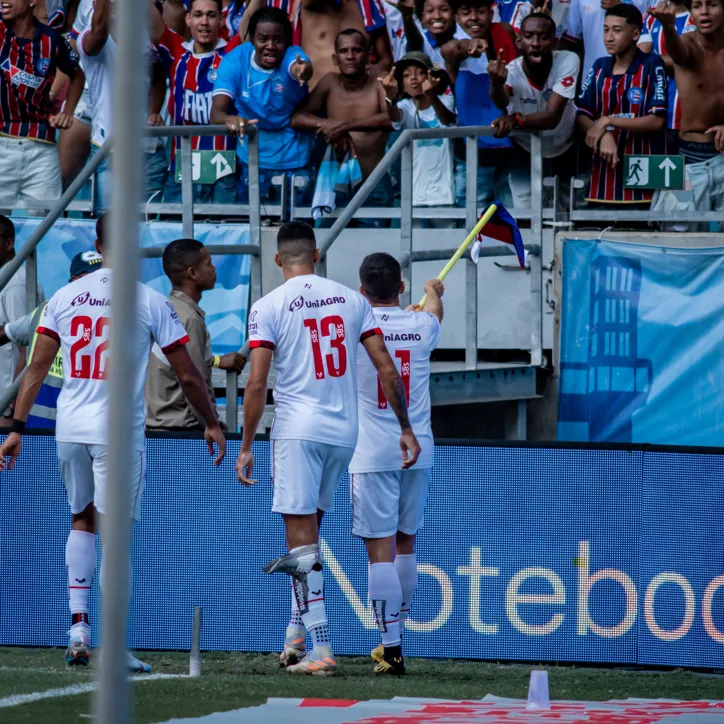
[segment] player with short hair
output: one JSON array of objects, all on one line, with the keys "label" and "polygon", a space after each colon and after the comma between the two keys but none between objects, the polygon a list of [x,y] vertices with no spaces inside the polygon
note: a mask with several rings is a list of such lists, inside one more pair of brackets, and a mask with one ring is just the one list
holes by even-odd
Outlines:
[{"label": "player with short hair", "polygon": [[377,674],[403,675],[406,671],[401,646],[401,634],[417,584],[417,565],[414,548],[415,537],[423,522],[433,462],[434,445],[430,421],[430,355],[438,343],[443,312],[441,297],[445,289],[438,279],[425,282],[427,301],[423,312],[418,305],[400,309],[400,295],[405,288],[399,263],[388,253],[372,253],[364,259],[360,268],[361,294],[371,303],[376,324],[383,332],[386,345],[399,368],[405,390],[410,421],[420,441],[422,452],[414,468],[408,469],[401,465],[394,441],[395,420],[376,372],[363,350],[359,349],[357,356],[357,379],[359,410],[359,435],[354,455],[349,465],[352,509],[352,534],[364,538],[369,558],[369,596],[382,637],[382,645],[372,652]]},{"label": "player with short hair", "polygon": [[[88,604],[91,582],[96,566],[96,511],[104,516],[108,470],[108,343],[111,320],[111,301],[114,272],[106,265],[104,256],[104,267],[61,288],[49,301],[33,354],[19,390],[11,432],[0,447],[0,470],[11,470],[21,452],[23,431],[34,400],[58,352],[62,348],[64,381],[57,405],[56,437],[60,467],[72,514],[71,530],[66,545],[69,602],[72,620],[66,656],[68,665],[87,665],[90,657],[91,637],[88,615]],[[204,434],[211,454],[215,442],[219,448],[214,464],[219,465],[225,454],[225,440],[204,382],[185,348],[188,338],[170,302],[148,286],[139,283],[137,307],[139,330],[134,345],[136,375],[132,391],[134,408],[133,437],[128,444],[133,460],[133,479],[129,481],[132,520],[138,520],[143,487],[145,463],[144,442],[144,385],[151,346],[155,341],[162,348],[191,404],[202,414],[207,426]],[[105,250],[106,216],[98,220],[96,248],[102,256]],[[134,672],[149,672],[151,667],[129,654],[127,667]],[[101,586],[107,573],[101,571]]]},{"label": "player with short hair", "polygon": [[[332,507],[333,495],[352,457],[358,434],[356,360],[358,345],[362,343],[402,431],[397,454],[399,466],[406,469],[415,464],[421,451],[408,417],[403,382],[387,349],[369,304],[359,293],[313,273],[320,256],[312,227],[302,222],[292,221],[281,226],[277,239],[276,264],[281,267],[286,282],[254,304],[249,317],[251,369],[244,396],[243,440],[236,466],[237,477],[244,485],[250,485],[254,462],[252,443],[266,403],[268,373],[273,358],[276,377],[274,396],[277,408],[271,435],[272,474],[274,490],[272,511],[283,514],[289,553],[264,567],[266,573],[281,572],[290,574],[300,622],[289,626],[281,661],[290,673],[325,675],[336,674],[337,666],[330,643],[324,599],[324,583],[318,543],[320,517]],[[313,635],[314,651],[303,659],[305,629]]]}]

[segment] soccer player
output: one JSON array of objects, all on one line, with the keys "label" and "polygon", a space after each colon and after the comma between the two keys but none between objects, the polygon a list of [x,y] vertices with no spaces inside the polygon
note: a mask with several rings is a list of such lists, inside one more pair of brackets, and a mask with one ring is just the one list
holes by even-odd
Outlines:
[{"label": "soccer player", "polygon": [[[11,432],[0,447],[0,470],[11,469],[21,452],[22,434],[34,400],[58,352],[62,346],[64,382],[57,404],[56,437],[60,467],[72,513],[71,530],[65,547],[71,624],[66,660],[69,665],[87,665],[90,657],[91,635],[88,617],[88,602],[91,582],[96,566],[96,510],[102,517],[106,512],[106,490],[108,471],[108,341],[112,310],[110,306],[114,272],[104,264],[102,268],[60,289],[49,301],[31,360],[19,390]],[[134,408],[133,439],[128,441],[128,454],[133,456],[133,479],[128,481],[131,503],[130,518],[138,521],[144,478],[144,386],[150,350],[154,342],[158,343],[177,375],[185,393],[206,422],[205,438],[212,456],[214,441],[219,447],[214,464],[219,465],[225,454],[225,440],[204,383],[185,347],[188,338],[171,304],[157,292],[139,282],[138,301],[139,332],[135,343],[136,376],[132,392]],[[106,247],[104,217],[97,224],[96,250],[102,255]],[[128,652],[128,669],[137,672],[148,672],[151,668]],[[109,572],[101,570],[101,586]]]},{"label": "soccer player", "polygon": [[637,46],[642,27],[642,15],[634,5],[618,4],[606,11],[604,26],[604,38],[608,56],[595,61],[582,86],[578,104],[578,125],[586,135],[585,140],[593,155],[590,188],[587,201],[608,204],[650,204],[652,191],[624,187],[623,168],[624,155],[648,155],[663,152],[665,145],[665,131],[667,112],[667,86],[666,71],[659,55],[643,53]]},{"label": "soccer player", "polygon": [[418,306],[401,309],[399,296],[404,290],[399,262],[387,253],[373,253],[364,259],[360,268],[361,294],[371,303],[376,324],[383,332],[386,345],[399,368],[405,390],[410,420],[423,449],[415,467],[408,469],[401,465],[395,439],[396,421],[374,368],[364,351],[359,349],[357,355],[357,373],[359,412],[359,436],[350,467],[352,514],[352,534],[364,538],[369,558],[369,596],[381,634],[382,645],[372,652],[377,674],[401,675],[406,672],[401,647],[401,634],[417,584],[417,565],[414,547],[416,533],[422,527],[433,462],[433,440],[430,422],[430,355],[438,343],[443,312],[441,297],[444,290],[440,280],[427,281],[424,287],[427,297],[425,310],[420,313]]},{"label": "soccer player", "polygon": [[[241,43],[238,35],[228,42],[220,38],[222,23],[222,0],[191,0],[186,16],[186,24],[191,34],[191,41],[187,42],[164,23],[161,13],[156,7],[151,8],[150,39],[158,47],[161,64],[169,80],[168,111],[175,125],[209,125],[214,84],[223,57]],[[229,174],[208,185],[194,184],[194,201],[204,203],[234,203],[236,199],[236,177],[229,167]],[[192,137],[192,149],[212,151],[236,151],[236,138],[232,136]],[[181,185],[176,179],[177,138],[173,138],[169,171],[164,192],[164,202],[179,203],[181,199]]]},{"label": "soccer player", "polygon": [[[289,553],[265,566],[265,572],[290,573],[300,622],[288,628],[281,662],[293,674],[331,675],[338,671],[327,629],[323,576],[318,543],[320,516],[332,507],[333,495],[351,459],[358,435],[356,359],[358,346],[361,341],[380,380],[379,384],[402,429],[398,451],[398,465],[405,470],[416,463],[421,450],[408,419],[404,384],[388,352],[369,303],[357,292],[313,273],[319,257],[313,229],[304,222],[285,223],[278,232],[276,264],[281,267],[286,282],[254,304],[249,317],[251,369],[244,397],[243,441],[236,465],[237,476],[244,485],[251,485],[254,462],[252,443],[266,403],[268,374],[273,358],[276,376],[275,399],[277,410],[271,436],[272,453],[273,511],[283,514]],[[311,634],[315,649],[298,663],[303,654],[305,629]]]}]

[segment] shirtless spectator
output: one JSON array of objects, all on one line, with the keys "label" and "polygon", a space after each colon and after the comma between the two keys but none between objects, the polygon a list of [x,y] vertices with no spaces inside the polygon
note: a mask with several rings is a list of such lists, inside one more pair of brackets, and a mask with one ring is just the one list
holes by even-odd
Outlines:
[{"label": "shirtless spectator", "polygon": [[[556,40],[556,27],[551,17],[541,13],[531,13],[522,21],[518,43],[523,55],[507,65],[497,60],[489,65],[488,71],[491,83],[491,97],[497,107],[507,113],[491,123],[496,129],[496,137],[504,137],[516,129],[541,131],[543,170],[546,176],[557,175],[566,182],[575,171],[575,151],[573,144],[576,114],[575,102],[576,88],[580,62],[578,56],[571,52],[553,50]],[[531,208],[530,136],[521,135],[514,138],[516,149],[509,179],[515,208]]]},{"label": "shirtless spectator", "polygon": [[[369,45],[366,37],[359,30],[350,29],[340,32],[335,41],[334,63],[339,69],[324,76],[292,117],[292,128],[302,131],[312,131],[323,137],[328,144],[341,145],[348,141],[354,150],[362,170],[363,178],[367,178],[384,156],[391,125],[386,108],[385,93],[375,74],[369,69]],[[390,178],[386,174],[367,199],[366,204],[372,206],[388,206],[393,203]]]},{"label": "shirtless spectator", "polygon": [[665,212],[694,210],[705,211],[724,209],[724,85],[724,8],[721,0],[693,0],[691,4],[691,21],[696,27],[696,31],[679,35],[676,28],[676,6],[668,0],[648,11],[661,23],[668,53],[675,66],[676,82],[681,101],[681,118],[679,130],[679,153],[685,157],[686,190],[674,192],[657,192],[654,208]]},{"label": "shirtless spectator", "polygon": [[[501,114],[490,97],[490,79],[488,73],[489,64],[499,59],[503,65],[512,62],[517,56],[516,49],[509,30],[504,24],[493,22],[493,0],[459,0],[455,5],[457,22],[464,32],[463,39],[454,39],[446,43],[442,49],[446,69],[455,86],[459,126],[487,126]],[[496,198],[504,204],[510,204],[511,198],[508,180],[513,144],[509,138],[495,138],[491,136],[480,136],[478,142],[479,149],[477,183],[477,200],[480,207],[485,206]],[[456,205],[463,208],[466,204],[466,172],[464,143],[456,144],[455,181]]]},{"label": "shirtless spectator", "polygon": [[[662,25],[651,13],[647,12],[644,16],[644,29],[638,44],[639,48],[646,53],[653,52],[660,56],[665,66],[668,77],[668,130],[677,132],[680,126],[681,110],[678,92],[674,75],[674,64],[667,52]],[[676,15],[675,26],[678,36],[697,30],[690,20],[690,13],[684,0],[671,4]],[[669,134],[669,143],[667,151],[673,153],[678,145],[677,141],[678,133]]]}]

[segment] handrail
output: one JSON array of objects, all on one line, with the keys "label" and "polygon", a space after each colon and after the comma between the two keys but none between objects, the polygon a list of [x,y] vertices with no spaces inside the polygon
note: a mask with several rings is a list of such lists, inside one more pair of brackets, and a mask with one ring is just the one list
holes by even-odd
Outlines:
[{"label": "handrail", "polygon": [[477,136],[489,136],[494,134],[495,130],[490,126],[464,126],[464,127],[416,129],[405,129],[392,145],[383,158],[363,183],[338,217],[333,225],[325,234],[319,246],[321,259],[324,259],[329,249],[382,178],[401,154],[403,150],[410,142],[415,140],[445,138],[463,138]]}]

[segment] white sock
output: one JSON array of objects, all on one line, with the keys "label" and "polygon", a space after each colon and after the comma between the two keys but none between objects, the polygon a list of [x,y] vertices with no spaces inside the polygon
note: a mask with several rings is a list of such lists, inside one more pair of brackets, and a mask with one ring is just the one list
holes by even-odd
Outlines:
[{"label": "white sock", "polygon": [[292,578],[291,595],[291,614],[287,629],[286,636],[294,635],[299,633],[304,630],[304,626],[294,590],[293,580]]},{"label": "white sock", "polygon": [[88,605],[91,583],[96,567],[96,535],[91,533],[71,529],[66,544],[65,555],[68,579],[68,588],[69,606],[71,614],[88,614]]},{"label": "white sock", "polygon": [[330,642],[327,627],[327,618],[324,600],[324,585],[323,574],[320,563],[316,563],[314,568],[308,571],[306,582],[306,601],[299,599],[301,584],[296,580],[295,593],[300,614],[305,628],[312,636],[315,651],[320,647],[330,648]]},{"label": "white sock", "polygon": [[402,604],[400,610],[400,621],[402,629],[408,617],[412,600],[417,586],[418,576],[416,554],[410,554],[396,555],[395,564],[402,592]]},{"label": "white sock", "polygon": [[400,582],[394,562],[370,564],[368,588],[376,620],[381,633],[382,643],[385,647],[399,646],[401,642],[400,629],[400,615],[402,600],[402,591]]}]

